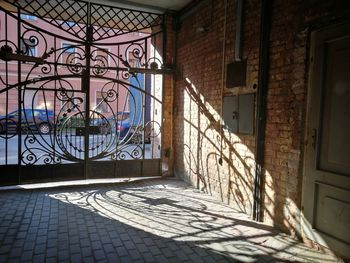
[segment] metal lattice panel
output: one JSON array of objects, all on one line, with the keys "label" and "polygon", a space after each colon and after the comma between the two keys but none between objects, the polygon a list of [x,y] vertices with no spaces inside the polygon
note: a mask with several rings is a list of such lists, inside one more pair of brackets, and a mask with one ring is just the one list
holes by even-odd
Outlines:
[{"label": "metal lattice panel", "polygon": [[[61,29],[65,30],[69,33],[82,39],[86,38],[86,34],[88,11],[88,4],[85,2],[69,0],[49,0],[51,1],[39,0],[34,1],[32,0],[21,0],[17,1],[13,0],[7,0],[7,2],[11,4],[21,8],[24,12],[35,16],[43,19],[47,22]],[[73,22],[74,26],[68,23],[69,22]]]},{"label": "metal lattice panel", "polygon": [[52,0],[48,1],[40,0],[22,0],[18,1],[12,0],[5,1],[20,8],[26,13],[45,19],[45,21],[81,39],[86,38],[88,21],[88,15],[90,18],[90,22],[93,28],[93,40],[100,40],[132,32],[137,32],[161,25],[162,21],[162,16],[157,14],[107,6],[105,5],[91,4],[89,15],[88,2],[68,0]]},{"label": "metal lattice panel", "polygon": [[145,29],[160,25],[162,21],[160,14],[155,14],[131,10],[99,5],[91,4],[91,22],[94,27],[93,32],[94,40],[104,39],[118,35],[124,34],[128,32],[134,32],[141,31]]}]

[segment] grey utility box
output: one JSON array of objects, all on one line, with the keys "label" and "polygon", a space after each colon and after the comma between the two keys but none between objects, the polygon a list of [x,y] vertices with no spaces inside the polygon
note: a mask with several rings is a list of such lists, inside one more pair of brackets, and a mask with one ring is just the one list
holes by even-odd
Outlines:
[{"label": "grey utility box", "polygon": [[225,96],[223,102],[223,111],[224,127],[231,132],[245,134],[254,134],[255,110],[254,112],[255,106],[255,92],[250,94],[245,94],[234,96]]}]

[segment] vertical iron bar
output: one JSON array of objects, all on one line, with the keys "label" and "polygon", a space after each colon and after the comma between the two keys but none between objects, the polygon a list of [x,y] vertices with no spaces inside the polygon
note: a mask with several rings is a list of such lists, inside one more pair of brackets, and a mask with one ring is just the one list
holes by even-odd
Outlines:
[{"label": "vertical iron bar", "polygon": [[88,11],[87,12],[88,16],[87,21],[87,27],[85,47],[86,66],[82,76],[83,78],[82,82],[83,86],[83,90],[85,93],[85,125],[84,154],[84,175],[86,180],[88,177],[88,173],[89,151],[89,137],[90,115],[90,59],[91,47],[93,39],[93,28],[91,24],[91,3],[88,1],[87,6]]},{"label": "vertical iron bar", "polygon": [[[165,77],[166,76],[162,75],[162,85],[161,90],[162,94],[161,103],[161,121],[160,134],[161,138],[160,153],[160,158],[161,162],[160,169],[160,175],[162,175],[162,171],[163,171],[162,167],[164,151],[164,135],[163,131],[164,127],[164,121],[163,117],[164,109],[164,101],[165,93],[164,89],[165,83]],[[167,25],[166,16],[165,13],[162,17],[162,33],[160,34],[163,39],[162,56],[162,61],[163,65],[165,65],[169,62],[166,61],[166,57],[167,35]],[[169,162],[168,164],[168,169],[169,167]],[[167,161],[170,161],[170,157],[169,160]]]},{"label": "vertical iron bar", "polygon": [[[57,96],[57,81],[55,77],[54,85],[54,89],[53,108],[53,148],[53,159],[55,164],[56,158],[56,138],[57,132],[56,134],[58,120],[56,120],[56,106],[57,100],[56,102]],[[57,41],[56,36],[55,35],[54,38],[54,50],[57,50],[56,40]],[[56,74],[57,70],[57,63],[54,63],[54,74]],[[57,62],[57,55],[55,51],[54,54],[54,62]]]},{"label": "vertical iron bar", "polygon": [[[156,104],[156,100],[154,98],[156,98],[156,75],[154,74],[152,74],[152,77],[153,85],[151,93],[154,96],[153,100],[153,109],[152,116],[152,120],[153,122],[155,118]],[[153,49],[153,53],[152,55],[154,59],[156,58],[157,44],[157,36],[159,35],[155,35],[153,38],[153,44],[154,42]],[[153,160],[154,154],[154,144],[152,144],[152,150],[151,157]],[[161,121],[162,123],[162,120]],[[159,148],[159,145],[158,146]],[[161,157],[162,159],[162,156]]]},{"label": "vertical iron bar", "polygon": [[[18,154],[17,152],[18,158],[18,180],[19,184],[20,184],[22,180],[21,167],[21,162],[22,142],[22,122],[21,101],[22,93],[21,95],[22,87],[20,86],[17,87],[18,91],[18,116],[17,125],[19,125],[18,134]],[[20,8],[17,8],[17,22],[18,20],[17,27],[17,34],[18,54],[20,51],[21,28],[20,13]],[[18,83],[21,83],[21,62],[19,61],[18,60],[17,65]]]},{"label": "vertical iron bar", "polygon": [[[152,80],[153,84],[151,88],[151,93],[155,98],[155,94],[156,88],[155,89],[156,83],[155,74],[152,74]],[[154,45],[153,53],[152,55],[155,60],[156,56],[156,36],[154,36],[152,37]],[[153,103],[154,103],[153,107],[152,116],[152,123],[155,123],[153,122],[155,119],[155,113],[156,101],[153,97]],[[151,160],[152,159],[153,159],[154,148],[154,144],[152,144]],[[152,104],[151,101],[150,104]],[[151,42],[152,44],[152,39]]]},{"label": "vertical iron bar", "polygon": [[[114,177],[117,177],[118,173],[118,153],[119,139],[117,127],[118,127],[119,109],[119,72],[118,70],[116,75],[117,83],[117,87],[116,110],[117,114],[116,115],[115,130],[112,126],[112,134],[115,134],[115,141],[116,145],[115,152],[114,174]],[[117,53],[119,56],[120,52],[120,45],[118,45],[117,49]],[[121,61],[117,60],[116,65],[118,68],[120,62]]]},{"label": "vertical iron bar", "polygon": [[[7,166],[8,162],[8,129],[6,126],[5,149],[5,163]],[[8,44],[8,16],[6,12],[5,17],[5,42],[7,46]],[[6,113],[5,122],[7,127],[8,119],[8,90],[6,90]],[[6,59],[5,64],[6,84],[6,88],[8,88],[8,62]]]},{"label": "vertical iron bar", "polygon": [[139,91],[141,92],[142,100],[142,117],[141,115],[142,123],[142,144],[142,167],[143,165],[146,153],[145,134],[145,123],[146,125],[145,119],[146,113],[145,115],[146,109],[146,101],[145,84],[145,76],[146,74],[141,73],[137,73],[137,75],[140,74],[142,74],[143,78],[143,83],[141,83],[142,87],[142,90],[145,92]]},{"label": "vertical iron bar", "polygon": [[[115,158],[117,162],[117,158],[119,143],[119,137],[118,135],[119,133],[117,129],[118,125],[119,115],[119,94],[120,90],[119,77],[119,73],[117,70],[117,81],[118,79],[117,86],[117,92],[118,96],[117,97],[117,101],[116,105],[117,109],[116,124],[115,131],[114,131],[116,135],[116,150],[115,154],[116,158]],[[120,45],[118,45],[117,52],[118,56],[120,53]],[[120,60],[117,60],[117,65],[115,66],[119,67]],[[130,116],[129,117],[130,119]]]},{"label": "vertical iron bar", "polygon": [[[95,131],[93,131],[92,134],[92,143],[91,141],[92,147],[92,155],[95,156],[96,152],[96,150],[94,146],[95,144]],[[95,110],[97,109],[96,105],[97,107],[96,100],[96,90],[95,93],[95,108],[94,106]],[[102,95],[102,90],[101,92],[101,97]],[[92,117],[94,118],[94,115],[91,116]],[[97,136],[97,140],[98,142],[98,138]],[[90,112],[89,115],[90,116]],[[90,94],[89,95],[90,97]],[[102,119],[101,120],[102,122]],[[90,138],[89,139],[90,141]]]},{"label": "vertical iron bar", "polygon": [[[143,132],[144,148],[146,148],[145,142],[146,138],[146,126],[145,126],[147,122],[146,123],[147,111],[148,111],[147,106],[148,106],[150,110],[150,105],[147,105],[147,103],[151,104],[150,103],[151,96],[148,94],[147,96],[147,81],[148,77],[146,73],[144,73],[143,76],[143,86],[144,90],[143,94],[144,100],[144,107],[143,128]],[[146,37],[144,46],[145,54],[145,68],[147,68],[149,67],[148,62],[148,37],[147,39]],[[152,121],[151,123],[149,119],[150,130],[151,129]],[[143,159],[145,159],[146,151],[142,154],[144,155]],[[146,98],[148,97],[149,99]]]},{"label": "vertical iron bar", "polygon": [[[146,119],[147,103],[146,84],[146,74],[144,73],[142,73],[143,79],[142,77],[143,81],[142,86],[143,92],[141,92],[143,105],[142,106],[142,135],[143,151],[142,156],[143,154],[143,161],[146,157],[146,142],[145,144],[146,136]],[[144,46],[145,52],[147,52],[147,39],[145,39]],[[145,58],[147,59],[147,55],[145,55]],[[142,64],[140,60],[140,67],[141,65]],[[145,61],[146,62],[147,60],[146,59]]]}]

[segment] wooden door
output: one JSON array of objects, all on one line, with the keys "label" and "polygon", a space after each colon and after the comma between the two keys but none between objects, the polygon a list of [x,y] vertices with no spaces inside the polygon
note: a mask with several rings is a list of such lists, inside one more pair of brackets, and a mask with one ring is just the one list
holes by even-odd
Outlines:
[{"label": "wooden door", "polygon": [[312,33],[311,46],[307,124],[302,207],[303,211],[303,221],[302,226],[306,236],[350,259],[350,23],[347,23]]}]

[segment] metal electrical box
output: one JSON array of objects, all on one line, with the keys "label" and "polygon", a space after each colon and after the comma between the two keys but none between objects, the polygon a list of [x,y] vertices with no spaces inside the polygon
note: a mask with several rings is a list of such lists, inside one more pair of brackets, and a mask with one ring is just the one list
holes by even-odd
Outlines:
[{"label": "metal electrical box", "polygon": [[246,60],[242,60],[244,61],[236,61],[231,63],[227,65],[226,80],[226,87],[229,88],[233,88],[237,87],[246,86],[246,78],[247,64]]},{"label": "metal electrical box", "polygon": [[255,112],[255,92],[250,94],[245,94],[234,96],[225,96],[223,102],[223,110],[224,128],[230,131],[235,133],[248,134],[254,134]]}]

